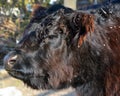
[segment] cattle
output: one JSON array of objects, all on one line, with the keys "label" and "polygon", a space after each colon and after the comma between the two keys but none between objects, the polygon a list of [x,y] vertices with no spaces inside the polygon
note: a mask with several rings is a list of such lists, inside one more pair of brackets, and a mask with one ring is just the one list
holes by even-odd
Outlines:
[{"label": "cattle", "polygon": [[[35,29],[30,31],[29,34],[24,35],[20,41],[16,46],[16,48],[5,56],[4,61],[5,68],[8,73],[12,76],[23,81],[27,85],[34,89],[52,89],[54,90],[64,88],[71,86],[76,89],[77,96],[120,96],[120,38],[120,8],[119,4],[114,4],[116,5],[111,5],[112,12],[107,19],[98,18],[96,14],[91,14],[87,12],[78,11],[74,11],[70,13],[65,13],[63,9],[48,15],[44,18],[37,24]],[[103,22],[97,22],[102,21]]]}]

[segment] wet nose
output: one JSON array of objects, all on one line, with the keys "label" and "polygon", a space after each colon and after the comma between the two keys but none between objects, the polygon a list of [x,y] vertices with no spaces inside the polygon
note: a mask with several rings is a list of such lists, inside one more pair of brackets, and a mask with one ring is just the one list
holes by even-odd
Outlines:
[{"label": "wet nose", "polygon": [[15,64],[16,64],[17,58],[18,56],[15,54],[10,53],[4,57],[4,65],[6,70],[11,70],[11,67],[12,69]]}]

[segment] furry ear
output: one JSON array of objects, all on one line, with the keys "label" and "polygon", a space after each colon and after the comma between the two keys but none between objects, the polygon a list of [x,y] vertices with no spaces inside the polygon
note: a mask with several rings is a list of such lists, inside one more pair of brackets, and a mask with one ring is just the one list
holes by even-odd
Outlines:
[{"label": "furry ear", "polygon": [[72,19],[71,25],[72,25],[73,30],[74,30],[78,33],[79,31],[78,45],[78,47],[80,47],[85,39],[87,34],[89,33],[87,32],[94,32],[94,16],[91,15],[91,14],[79,12],[77,12],[73,14]]}]

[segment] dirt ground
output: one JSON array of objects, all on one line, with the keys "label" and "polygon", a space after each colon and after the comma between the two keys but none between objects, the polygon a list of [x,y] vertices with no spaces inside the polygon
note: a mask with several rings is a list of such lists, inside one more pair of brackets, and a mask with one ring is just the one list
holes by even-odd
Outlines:
[{"label": "dirt ground", "polygon": [[43,90],[45,91],[41,90],[34,90],[30,88],[25,85],[24,84],[24,83],[19,80],[18,80],[14,78],[13,78],[7,74],[7,73],[4,69],[0,69],[0,88],[3,88],[13,86],[15,87],[22,92],[23,96],[75,96],[75,94],[74,89],[71,88],[59,90],[58,91],[48,90]]}]

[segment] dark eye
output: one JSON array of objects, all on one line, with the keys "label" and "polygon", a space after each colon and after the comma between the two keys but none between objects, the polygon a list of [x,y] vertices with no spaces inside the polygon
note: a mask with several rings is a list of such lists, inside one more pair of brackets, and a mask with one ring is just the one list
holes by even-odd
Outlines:
[{"label": "dark eye", "polygon": [[59,31],[60,34],[63,34],[63,30],[61,28]]},{"label": "dark eye", "polygon": [[57,33],[56,35],[49,35],[48,38],[50,39],[57,38],[58,37]]}]

